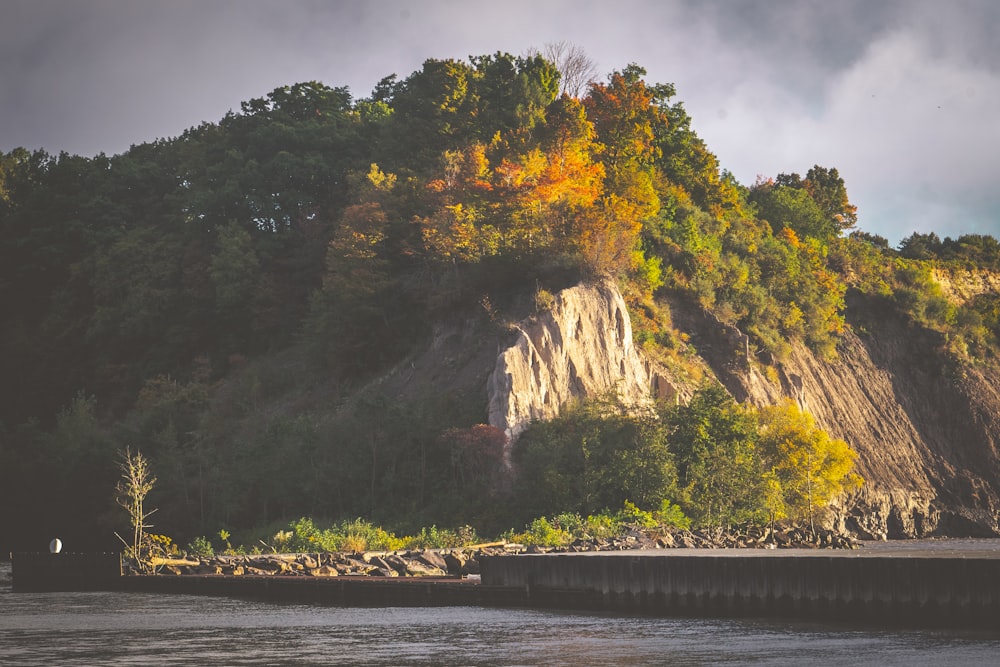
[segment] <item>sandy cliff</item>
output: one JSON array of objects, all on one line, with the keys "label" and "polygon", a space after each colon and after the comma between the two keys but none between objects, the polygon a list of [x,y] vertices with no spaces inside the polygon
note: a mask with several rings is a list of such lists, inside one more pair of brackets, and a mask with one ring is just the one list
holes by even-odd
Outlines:
[{"label": "sandy cliff", "polygon": [[561,407],[576,399],[614,390],[625,403],[635,405],[650,404],[651,373],[633,345],[631,325],[625,301],[611,282],[594,285],[580,285],[558,292],[549,310],[515,325],[517,336],[513,344],[500,352],[487,386],[490,423],[515,438],[534,420],[550,419],[558,415]]},{"label": "sandy cliff", "polygon": [[[795,345],[791,354],[768,371],[759,360],[747,361],[744,335],[694,307],[675,303],[674,319],[721,381],[738,400],[766,406],[789,396],[814,415],[819,425],[850,444],[859,454],[857,469],[868,483],[840,507],[837,520],[864,537],[897,537],[942,534],[1000,535],[1000,374],[993,368],[955,366],[940,350],[939,334],[917,328],[873,304],[855,301],[848,312],[854,326],[845,334],[836,360],[820,359],[803,345]],[[615,388],[633,405],[650,400],[650,387],[662,383],[634,347],[622,297],[611,283],[590,287],[579,286],[559,293],[552,311],[522,324],[515,344],[501,351],[488,385],[490,422],[515,436],[533,419],[551,418],[567,400]]]}]

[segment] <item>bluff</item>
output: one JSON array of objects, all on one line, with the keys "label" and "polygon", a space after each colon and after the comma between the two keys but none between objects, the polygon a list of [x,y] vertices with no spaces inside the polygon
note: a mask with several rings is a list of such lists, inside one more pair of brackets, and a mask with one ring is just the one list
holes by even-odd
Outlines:
[{"label": "bluff", "polygon": [[561,291],[555,295],[551,307],[531,318],[512,325],[517,334],[514,343],[499,353],[487,384],[489,422],[513,440],[534,420],[550,419],[558,415],[561,407],[574,400],[607,392],[614,391],[623,403],[640,408],[658,397],[673,397],[676,387],[642,357],[634,344],[630,319],[625,301],[615,285],[608,280],[594,285],[578,285]]},{"label": "bluff", "polygon": [[858,453],[857,470],[866,480],[864,487],[837,507],[836,522],[865,538],[894,538],[939,535],[983,536],[1000,534],[1000,373],[995,367],[959,365],[945,355],[940,334],[922,329],[875,302],[858,297],[850,300],[847,312],[849,326],[840,343],[836,360],[820,359],[802,344],[794,344],[788,357],[767,368],[746,357],[744,335],[695,308],[674,307],[674,322],[690,334],[692,343],[735,399],[762,406],[790,397],[815,417],[817,424],[835,437],[845,440]]},{"label": "bluff", "polygon": [[[823,359],[798,342],[784,359],[759,358],[743,333],[687,301],[670,302],[673,324],[686,336],[704,365],[737,400],[763,407],[790,398],[813,415],[817,424],[858,452],[856,471],[866,479],[863,487],[834,508],[833,522],[863,538],[898,538],[937,535],[1000,536],[1000,371],[994,366],[961,366],[945,355],[941,334],[921,328],[877,303],[858,297],[848,300],[848,326],[834,359]],[[550,419],[572,400],[614,391],[626,402],[640,408],[656,398],[685,401],[697,389],[646,358],[633,342],[631,323],[624,299],[614,283],[581,284],[556,293],[550,308],[504,326],[484,326],[481,317],[438,328],[426,352],[386,379],[386,388],[407,394],[446,390],[470,394],[484,405],[490,422],[513,440],[534,420]]]}]

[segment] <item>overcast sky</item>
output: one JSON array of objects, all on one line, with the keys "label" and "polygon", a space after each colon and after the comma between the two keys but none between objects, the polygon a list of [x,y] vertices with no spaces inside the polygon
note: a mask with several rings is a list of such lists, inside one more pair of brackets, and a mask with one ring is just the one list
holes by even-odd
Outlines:
[{"label": "overcast sky", "polygon": [[953,236],[968,233],[1000,234],[1000,119],[1000,2],[993,0],[647,0],[364,1],[170,0],[0,0],[0,151],[20,146],[88,155],[121,153],[134,144],[175,135],[203,121],[216,121],[247,98],[262,97],[278,86],[309,80],[349,87],[355,98],[367,96],[378,79],[394,72],[405,78],[428,58],[458,58],[501,51],[519,54],[564,39],[585,49],[604,74],[635,62],[647,68],[650,82],[674,82],[699,134],[725,167],[747,186],[759,175],[807,171],[814,164],[838,168],[859,211],[859,228],[886,236],[894,244],[915,230]]}]

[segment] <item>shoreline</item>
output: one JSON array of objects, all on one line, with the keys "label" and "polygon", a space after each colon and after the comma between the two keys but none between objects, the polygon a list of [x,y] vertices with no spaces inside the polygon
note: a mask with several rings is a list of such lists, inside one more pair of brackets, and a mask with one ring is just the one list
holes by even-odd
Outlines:
[{"label": "shoreline", "polygon": [[353,607],[444,606],[518,607],[572,611],[594,611],[660,616],[793,618],[918,628],[944,627],[994,630],[1000,627],[1000,540],[947,540],[908,545],[910,549],[877,548],[852,550],[785,549],[662,549],[544,554],[502,554],[480,557],[481,575],[368,577],[360,574],[332,576],[253,574],[125,575],[118,554],[14,554],[13,583],[16,592],[67,591],[98,591],[209,595],[290,603]]}]

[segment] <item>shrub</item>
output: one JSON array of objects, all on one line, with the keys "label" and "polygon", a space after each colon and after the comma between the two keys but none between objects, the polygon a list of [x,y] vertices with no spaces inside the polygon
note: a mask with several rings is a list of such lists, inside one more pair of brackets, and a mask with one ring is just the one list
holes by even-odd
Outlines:
[{"label": "shrub", "polygon": [[366,550],[387,551],[397,550],[404,547],[404,540],[378,526],[359,518],[352,521],[344,521],[331,532],[334,548],[329,550],[362,551]]},{"label": "shrub", "polygon": [[623,509],[619,511],[618,516],[621,523],[627,524],[647,529],[655,527],[659,524],[651,512],[645,511],[640,509],[633,503],[626,500]]},{"label": "shrub", "polygon": [[209,539],[204,536],[195,537],[187,546],[186,550],[189,555],[195,556],[201,558],[212,558],[215,554],[214,548]]},{"label": "shrub", "polygon": [[445,529],[439,529],[435,524],[430,527],[423,527],[418,535],[402,538],[406,549],[430,549],[455,548],[477,543],[479,539],[474,529],[470,526],[463,526],[456,531]]},{"label": "shrub", "polygon": [[618,515],[612,515],[606,512],[602,512],[595,515],[588,515],[581,528],[581,537],[587,538],[604,539],[612,537],[621,534],[623,527]]},{"label": "shrub", "polygon": [[554,305],[555,299],[554,295],[546,289],[538,289],[535,294],[535,308],[537,313],[541,313],[550,311]]},{"label": "shrub", "polygon": [[685,515],[680,506],[676,505],[665,499],[663,500],[659,511],[655,512],[654,516],[657,523],[662,526],[679,528],[685,530],[690,529],[691,523],[691,519]]},{"label": "shrub", "polygon": [[509,535],[512,541],[530,546],[543,546],[550,547],[565,546],[573,540],[573,536],[567,531],[555,526],[544,517],[539,517],[531,522],[526,528],[526,532]]}]

